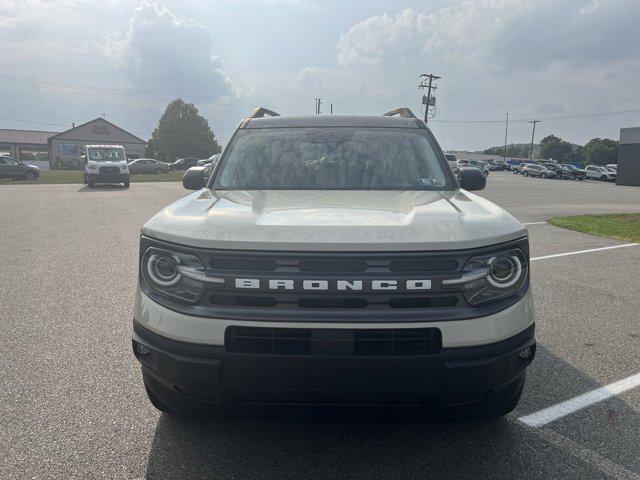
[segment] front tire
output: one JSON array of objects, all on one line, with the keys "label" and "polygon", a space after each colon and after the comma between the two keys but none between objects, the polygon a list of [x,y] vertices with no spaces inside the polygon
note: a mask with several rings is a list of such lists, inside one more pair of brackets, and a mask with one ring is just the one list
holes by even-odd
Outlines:
[{"label": "front tire", "polygon": [[27,171],[24,176],[24,179],[28,181],[34,181],[37,177],[36,173],[32,171]]},{"label": "front tire", "polygon": [[128,189],[130,186],[130,181],[128,180],[123,183],[125,189]]},{"label": "front tire", "polygon": [[540,178],[547,178],[547,175],[544,173],[543,172],[540,176]]},{"label": "front tire", "polygon": [[521,174],[526,177],[530,175],[529,174],[527,171],[525,171]]}]

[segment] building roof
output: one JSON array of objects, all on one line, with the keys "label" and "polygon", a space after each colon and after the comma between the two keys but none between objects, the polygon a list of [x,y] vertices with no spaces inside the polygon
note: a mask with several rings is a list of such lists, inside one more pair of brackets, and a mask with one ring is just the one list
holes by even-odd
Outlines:
[{"label": "building roof", "polygon": [[140,142],[146,144],[146,141],[136,136],[107,120],[101,117],[96,118],[91,120],[67,130],[62,132],[57,133],[53,136],[48,139],[51,140],[57,137],[61,137],[71,132],[82,128],[92,123],[97,122],[104,122],[112,127],[121,131]]},{"label": "building roof", "polygon": [[9,129],[0,129],[0,143],[27,144],[36,144],[47,145],[49,137],[57,134],[60,132],[27,130]]},{"label": "building roof", "polygon": [[414,118],[407,118],[396,116],[382,116],[334,115],[314,115],[310,116],[268,116],[260,118],[253,118],[243,127],[250,129],[288,127],[368,127],[425,128]]}]

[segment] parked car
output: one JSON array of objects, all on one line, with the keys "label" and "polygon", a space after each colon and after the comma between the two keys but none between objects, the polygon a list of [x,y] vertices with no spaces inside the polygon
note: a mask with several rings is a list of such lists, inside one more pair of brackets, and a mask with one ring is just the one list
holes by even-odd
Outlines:
[{"label": "parked car", "polygon": [[[181,198],[150,219],[141,229],[133,322],[132,350],[142,369],[142,380],[151,404],[169,415],[194,415],[233,410],[234,404],[266,402],[421,404],[451,418],[503,416],[514,409],[523,391],[526,370],[535,356],[534,316],[531,302],[527,229],[516,219],[491,201],[465,192],[484,188],[487,178],[476,168],[462,168],[457,182],[426,124],[405,107],[379,117],[316,115],[286,118],[259,107],[238,126],[208,184],[210,188]],[[196,175],[189,188],[199,191],[205,184]],[[417,178],[415,172],[425,172],[426,178]]]},{"label": "parked car", "polygon": [[467,160],[465,166],[470,166],[475,167],[481,170],[485,176],[485,177],[489,175],[490,169],[488,165],[484,162],[478,160],[470,159],[472,160]]},{"label": "parked car", "polygon": [[616,173],[609,170],[602,166],[596,165],[588,165],[585,169],[586,174],[586,178],[593,179],[597,179],[603,181],[608,181],[612,182],[616,180]]},{"label": "parked car", "polygon": [[540,165],[555,173],[555,179],[570,179],[571,177],[563,166],[557,163],[544,162]]},{"label": "parked car", "polygon": [[513,165],[511,169],[511,170],[515,175],[520,174],[522,174],[523,168],[528,165],[533,165],[529,163],[519,163],[521,164]]},{"label": "parked car", "polygon": [[23,162],[8,156],[0,156],[0,178],[7,178],[15,180],[25,180],[32,181],[36,179],[40,176],[40,170],[38,166],[23,163]]},{"label": "parked car", "polygon": [[530,164],[526,164],[522,169],[522,175],[526,177],[531,176],[543,178],[556,178],[556,172],[548,169],[542,165]]},{"label": "parked car", "polygon": [[493,164],[494,170],[499,171],[504,171],[509,170],[509,165],[506,161],[502,160],[494,160]]},{"label": "parked car", "polygon": [[220,157],[222,155],[220,154],[215,154],[210,157],[205,159],[198,160],[197,162],[197,166],[202,166],[206,165],[211,164],[215,165]]},{"label": "parked car", "polygon": [[191,157],[187,157],[185,158],[181,158],[169,164],[170,170],[186,170],[189,168],[197,165],[198,159]]},{"label": "parked car", "polygon": [[490,163],[486,161],[482,160],[477,160],[479,164],[487,169],[487,171],[492,171],[494,170],[494,166]]},{"label": "parked car", "polygon": [[129,167],[130,173],[164,173],[169,172],[169,165],[163,162],[154,159],[143,158],[137,159],[129,163]]},{"label": "parked car", "polygon": [[585,170],[579,168],[572,164],[565,163],[561,165],[566,169],[567,175],[568,175],[575,180],[578,180],[583,181],[586,176],[586,174]]},{"label": "parked car", "polygon": [[454,173],[455,174],[457,174],[458,170],[458,165],[457,160],[455,155],[451,154],[445,154],[445,156],[450,167]]}]

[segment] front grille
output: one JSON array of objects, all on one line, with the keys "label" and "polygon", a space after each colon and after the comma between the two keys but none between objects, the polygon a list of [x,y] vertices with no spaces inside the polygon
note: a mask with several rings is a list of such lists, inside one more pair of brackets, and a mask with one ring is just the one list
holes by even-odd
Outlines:
[{"label": "front grille", "polygon": [[100,167],[99,172],[103,174],[116,174],[120,173],[120,171],[119,167],[114,167],[110,166],[108,167]]},{"label": "front grille", "polygon": [[[496,246],[468,250],[425,252],[405,251],[393,252],[320,252],[227,250],[172,246],[168,244],[167,249],[173,248],[197,256],[206,267],[206,276],[221,278],[224,283],[207,285],[197,305],[185,304],[160,295],[146,286],[144,277],[140,278],[143,290],[157,302],[181,313],[203,317],[241,321],[339,323],[439,322],[466,319],[489,315],[501,310],[517,301],[517,297],[484,307],[471,307],[466,300],[461,289],[444,289],[441,282],[446,279],[459,278],[466,263],[472,256],[494,251]],[[163,242],[142,237],[141,252],[153,245],[161,247]],[[528,253],[528,244],[526,238],[510,243]],[[395,281],[394,288],[386,289],[380,285]],[[280,286],[278,282],[289,282]]]},{"label": "front grille", "polygon": [[267,273],[271,272],[286,273],[326,273],[343,274],[370,272],[370,273],[397,272],[456,272],[461,266],[460,260],[457,256],[432,255],[416,253],[385,254],[316,254],[312,257],[308,257],[303,254],[287,253],[270,253],[244,252],[237,254],[231,254],[224,252],[213,253],[207,262],[214,271],[234,273],[241,272],[256,272]]},{"label": "front grille", "polygon": [[311,296],[290,295],[282,294],[275,296],[266,295],[262,296],[226,295],[214,293],[208,299],[211,305],[232,306],[253,306],[260,307],[312,309],[347,308],[367,308],[388,309],[416,308],[420,309],[444,307],[453,307],[457,305],[460,299],[455,295],[392,296],[371,295],[367,296],[345,295],[338,297],[334,297],[322,295]]},{"label": "front grille", "polygon": [[225,332],[225,347],[227,351],[234,353],[269,354],[278,355],[344,355],[367,356],[392,355],[398,356],[409,355],[430,355],[439,353],[442,346],[441,330],[434,328],[398,329],[304,329],[249,327],[229,326]]}]

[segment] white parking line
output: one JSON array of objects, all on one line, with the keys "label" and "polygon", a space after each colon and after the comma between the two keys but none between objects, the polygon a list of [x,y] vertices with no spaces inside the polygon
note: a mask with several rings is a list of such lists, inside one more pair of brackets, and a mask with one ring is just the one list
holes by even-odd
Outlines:
[{"label": "white parking line", "polygon": [[632,389],[640,386],[640,373],[639,373],[626,378],[573,398],[531,414],[518,418],[519,421],[531,427],[540,427],[580,410]]},{"label": "white parking line", "polygon": [[636,243],[631,243],[627,244],[623,244],[597,248],[577,251],[556,254],[537,257],[534,257],[530,259],[532,261],[559,257],[579,254],[600,251],[628,247],[640,245],[640,244]]},{"label": "white parking line", "polygon": [[523,223],[524,226],[533,225],[547,224],[549,222],[543,221],[541,222],[533,222]]},{"label": "white parking line", "polygon": [[549,428],[531,429],[530,431],[549,443],[594,467],[609,477],[618,480],[640,480],[640,475],[630,471],[618,464],[590,449],[572,440]]}]

